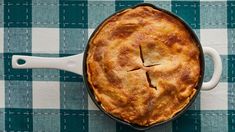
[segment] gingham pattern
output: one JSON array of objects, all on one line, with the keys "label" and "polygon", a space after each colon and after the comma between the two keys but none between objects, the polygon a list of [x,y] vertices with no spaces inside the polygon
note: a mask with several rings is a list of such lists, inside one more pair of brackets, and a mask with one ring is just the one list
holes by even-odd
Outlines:
[{"label": "gingham pattern", "polygon": [[[23,132],[31,131],[42,132],[65,131],[69,132],[73,131],[80,132],[86,131],[95,132],[130,132],[135,130],[114,121],[110,119],[99,111],[88,96],[81,76],[71,73],[63,71],[43,69],[23,70],[16,70],[11,68],[11,58],[13,54],[34,55],[38,56],[59,57],[82,53],[88,41],[89,36],[101,21],[114,12],[123,8],[143,2],[142,0],[128,1],[96,1],[66,0],[0,0],[0,131]],[[181,17],[194,29],[201,41],[203,46],[208,46],[214,48],[220,53],[223,63],[223,73],[219,85],[214,89],[210,91],[202,91],[194,103],[186,113],[176,120],[163,126],[150,129],[146,132],[189,132],[193,131],[200,132],[218,132],[235,131],[235,72],[235,28],[235,1],[212,1],[208,0],[204,1],[154,1],[145,1],[173,12]],[[210,79],[213,72],[213,65],[210,58],[206,56],[206,70],[205,81]]]}]

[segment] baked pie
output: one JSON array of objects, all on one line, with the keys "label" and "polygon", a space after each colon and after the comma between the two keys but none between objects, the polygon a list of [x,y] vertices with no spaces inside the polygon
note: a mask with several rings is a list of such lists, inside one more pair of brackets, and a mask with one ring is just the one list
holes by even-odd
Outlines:
[{"label": "baked pie", "polygon": [[130,123],[144,126],[148,126],[154,123],[165,121],[171,118],[188,104],[195,93],[197,84],[200,77],[200,70],[199,49],[196,45],[196,42],[190,33],[181,21],[174,17],[162,11],[153,8],[149,6],[140,6],[132,9],[128,9],[116,14],[105,21],[96,31],[90,40],[87,59],[87,69],[88,79],[97,101],[100,103],[104,110],[112,115]]}]

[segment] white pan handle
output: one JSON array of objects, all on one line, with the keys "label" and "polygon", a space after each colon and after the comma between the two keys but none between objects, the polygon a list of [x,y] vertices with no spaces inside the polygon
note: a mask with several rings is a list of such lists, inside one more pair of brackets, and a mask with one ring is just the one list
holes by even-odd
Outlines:
[{"label": "white pan handle", "polygon": [[[77,74],[82,75],[83,73],[83,56],[84,53],[67,57],[56,58],[44,57],[25,56],[17,55],[13,55],[12,60],[12,67],[18,69],[38,68],[44,68],[57,69],[69,71]],[[18,62],[23,62],[22,64]]]},{"label": "white pan handle", "polygon": [[216,87],[217,84],[219,83],[222,72],[222,62],[218,52],[214,49],[209,47],[203,47],[203,51],[205,55],[206,54],[212,57],[212,58],[214,65],[214,72],[210,81],[206,82],[203,82],[202,86],[202,90],[210,90]]}]

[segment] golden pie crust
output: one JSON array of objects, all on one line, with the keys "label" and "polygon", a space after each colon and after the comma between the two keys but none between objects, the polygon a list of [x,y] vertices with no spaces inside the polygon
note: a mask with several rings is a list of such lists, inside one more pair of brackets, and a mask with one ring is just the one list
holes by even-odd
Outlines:
[{"label": "golden pie crust", "polygon": [[164,121],[170,119],[187,105],[196,92],[196,88],[200,75],[199,49],[196,45],[196,42],[183,24],[175,18],[161,11],[148,6],[140,6],[133,9],[127,9],[107,19],[99,28],[89,42],[89,46],[87,60],[87,69],[88,79],[97,101],[99,102],[105,111],[125,121],[143,126],[148,126],[154,123]]}]

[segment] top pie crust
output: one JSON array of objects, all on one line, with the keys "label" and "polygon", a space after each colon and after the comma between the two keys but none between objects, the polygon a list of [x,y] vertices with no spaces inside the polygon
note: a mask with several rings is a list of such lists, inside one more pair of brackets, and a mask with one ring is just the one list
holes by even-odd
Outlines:
[{"label": "top pie crust", "polygon": [[87,60],[87,68],[88,80],[94,92],[96,99],[107,112],[125,121],[143,126],[147,126],[157,122],[161,122],[170,119],[187,105],[195,93],[197,84],[200,76],[200,71],[199,50],[194,39],[184,25],[177,19],[163,12],[148,6],[140,6],[133,9],[127,9],[113,16],[105,21],[99,28],[89,42],[89,46]]}]

